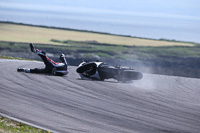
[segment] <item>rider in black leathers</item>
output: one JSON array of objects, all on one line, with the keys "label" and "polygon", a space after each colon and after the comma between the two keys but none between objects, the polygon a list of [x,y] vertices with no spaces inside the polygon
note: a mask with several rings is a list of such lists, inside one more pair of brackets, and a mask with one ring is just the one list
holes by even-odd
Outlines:
[{"label": "rider in black leathers", "polygon": [[30,43],[30,47],[32,52],[37,53],[42,59],[45,65],[45,68],[37,68],[33,69],[19,68],[17,70],[18,72],[35,73],[44,73],[62,76],[68,74],[68,67],[67,62],[65,58],[65,55],[63,54],[60,55],[60,59],[62,63],[55,63],[54,61],[47,57],[45,52],[43,51],[38,50],[40,49],[35,49],[32,43]]}]

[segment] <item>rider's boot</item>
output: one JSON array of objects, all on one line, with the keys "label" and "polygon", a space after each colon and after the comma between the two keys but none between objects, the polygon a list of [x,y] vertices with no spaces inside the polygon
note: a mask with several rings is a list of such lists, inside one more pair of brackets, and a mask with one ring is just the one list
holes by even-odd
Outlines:
[{"label": "rider's boot", "polygon": [[39,51],[41,50],[35,48],[33,44],[34,43],[30,43],[30,48],[33,53],[42,54],[42,55],[46,55],[47,54],[43,51]]},{"label": "rider's boot", "polygon": [[20,72],[24,72],[24,68],[18,68],[17,71]]},{"label": "rider's boot", "polygon": [[32,52],[36,53],[36,49],[34,47],[33,43],[30,43],[30,48]]},{"label": "rider's boot", "polygon": [[30,73],[30,69],[24,68],[18,68],[17,71],[20,72]]}]

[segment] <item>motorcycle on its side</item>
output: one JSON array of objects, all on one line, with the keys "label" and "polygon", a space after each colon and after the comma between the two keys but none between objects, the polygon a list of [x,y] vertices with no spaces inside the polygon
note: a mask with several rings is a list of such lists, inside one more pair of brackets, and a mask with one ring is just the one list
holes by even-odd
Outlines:
[{"label": "motorcycle on its side", "polygon": [[85,63],[87,62],[82,62],[78,67],[76,71],[77,71],[82,79],[103,80],[102,81],[106,79],[114,79],[120,82],[129,82],[135,80],[139,80],[143,78],[143,74],[140,72],[136,71],[132,68],[116,66],[113,66],[106,63],[100,62],[91,62]]}]

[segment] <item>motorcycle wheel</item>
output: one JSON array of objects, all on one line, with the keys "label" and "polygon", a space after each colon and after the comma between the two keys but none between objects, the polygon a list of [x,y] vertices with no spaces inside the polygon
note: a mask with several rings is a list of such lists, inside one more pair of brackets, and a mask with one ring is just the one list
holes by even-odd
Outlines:
[{"label": "motorcycle wheel", "polygon": [[121,71],[121,72],[119,76],[119,81],[126,81],[124,82],[134,80],[139,80],[143,78],[143,74],[139,72],[131,70],[125,70]]}]

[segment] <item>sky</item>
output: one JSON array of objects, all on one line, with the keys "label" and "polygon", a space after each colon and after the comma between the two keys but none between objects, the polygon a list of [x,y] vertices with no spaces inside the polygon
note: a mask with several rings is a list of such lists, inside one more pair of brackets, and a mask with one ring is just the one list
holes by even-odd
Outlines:
[{"label": "sky", "polygon": [[25,9],[36,10],[43,10],[41,11],[49,10],[47,11],[52,10],[56,11],[63,10],[79,11],[81,10],[84,12],[90,13],[94,12],[115,13],[123,14],[124,13],[146,14],[148,16],[153,14],[159,16],[166,15],[170,16],[200,17],[200,1],[198,0],[138,0],[105,0],[52,0],[36,0],[32,1],[22,0],[1,0],[0,3],[0,8]]}]

